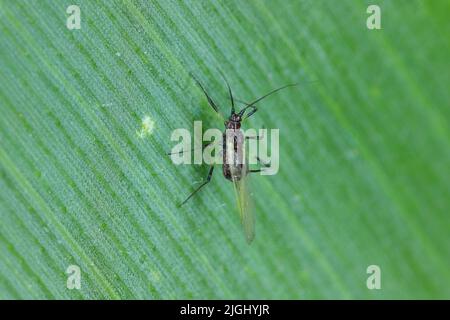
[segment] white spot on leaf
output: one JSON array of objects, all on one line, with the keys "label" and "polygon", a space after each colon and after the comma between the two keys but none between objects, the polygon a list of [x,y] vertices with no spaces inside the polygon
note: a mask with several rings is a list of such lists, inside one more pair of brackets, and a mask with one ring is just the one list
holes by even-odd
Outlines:
[{"label": "white spot on leaf", "polygon": [[136,131],[138,137],[142,139],[148,136],[149,135],[151,135],[154,129],[154,122],[151,118],[151,117],[147,115],[143,117],[141,122],[141,126],[140,130]]}]

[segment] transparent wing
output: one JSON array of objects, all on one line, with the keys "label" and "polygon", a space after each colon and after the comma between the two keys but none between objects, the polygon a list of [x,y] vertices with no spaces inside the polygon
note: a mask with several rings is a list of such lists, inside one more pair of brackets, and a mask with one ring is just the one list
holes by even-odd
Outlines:
[{"label": "transparent wing", "polygon": [[[239,180],[233,178],[233,183],[238,209],[240,215],[240,219],[243,227],[246,240],[249,245],[254,238],[255,234],[255,227],[254,229],[255,222],[253,212],[253,206],[251,200],[249,189],[249,175],[245,175]],[[244,167],[243,172],[247,169]]]}]

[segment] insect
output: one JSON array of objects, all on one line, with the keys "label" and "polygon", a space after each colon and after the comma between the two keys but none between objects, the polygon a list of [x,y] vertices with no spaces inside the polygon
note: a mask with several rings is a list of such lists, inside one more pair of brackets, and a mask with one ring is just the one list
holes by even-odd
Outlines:
[{"label": "insect", "polygon": [[[225,178],[233,183],[234,190],[241,221],[244,230],[246,241],[250,244],[254,238],[255,233],[254,226],[254,218],[250,201],[248,186],[246,182],[248,175],[251,173],[261,172],[263,168],[255,169],[250,169],[246,161],[242,157],[245,139],[258,139],[261,137],[244,137],[240,130],[242,122],[255,114],[258,110],[256,104],[271,95],[285,88],[295,86],[298,84],[289,84],[273,90],[249,103],[242,102],[246,105],[240,111],[236,112],[235,105],[235,100],[230,86],[225,76],[220,73],[226,84],[231,104],[231,111],[229,116],[224,122],[225,128],[222,141],[222,148],[223,160],[222,171]],[[211,181],[215,167],[211,164],[207,177],[179,206],[182,206],[207,184]],[[191,74],[191,76],[203,92],[209,104],[216,113],[220,114],[218,106],[210,96],[205,88],[195,76]],[[257,158],[259,164],[264,167],[269,166],[260,160],[262,159]]]}]

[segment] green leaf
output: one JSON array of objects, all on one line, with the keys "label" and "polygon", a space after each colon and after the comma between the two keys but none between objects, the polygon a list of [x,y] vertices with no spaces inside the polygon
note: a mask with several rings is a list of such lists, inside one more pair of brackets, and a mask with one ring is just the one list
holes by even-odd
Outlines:
[{"label": "green leaf", "polygon": [[[0,299],[166,298],[277,299],[320,298],[450,298],[450,185],[449,66],[450,46],[449,1],[338,1],[77,1],[81,15],[81,30],[69,30],[66,25],[68,1],[5,1],[0,1]],[[280,128],[280,170],[276,176],[252,176],[257,235],[251,245],[246,244],[235,202],[233,188],[217,167],[211,182],[180,209],[176,206],[207,176],[208,166],[174,165],[166,154],[172,148],[171,133],[175,128],[193,129],[193,120],[203,120],[204,128],[224,126],[189,75],[191,71],[204,85],[225,115],[230,107],[226,88],[218,70],[225,72],[236,97],[248,102],[281,85],[298,82],[300,87],[286,89],[258,104],[259,111],[243,125],[247,128]],[[382,30],[369,30],[366,26],[368,4],[380,5]],[[381,290],[369,290],[366,284],[370,264],[381,269]],[[67,288],[67,270],[70,265],[80,266],[81,290]]]}]

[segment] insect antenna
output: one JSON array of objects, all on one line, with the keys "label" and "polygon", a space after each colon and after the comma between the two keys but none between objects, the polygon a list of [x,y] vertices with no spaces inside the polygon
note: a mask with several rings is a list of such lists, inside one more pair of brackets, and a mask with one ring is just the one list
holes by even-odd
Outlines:
[{"label": "insect antenna", "polygon": [[254,105],[269,96],[281,90],[290,87],[299,85],[296,83],[294,84],[289,84],[278,88],[273,90],[248,104],[239,112],[239,116],[243,116],[245,112],[248,108],[252,108],[253,109],[251,113],[246,116],[247,119],[250,115],[252,115],[257,110],[255,106]]},{"label": "insect antenna", "polygon": [[224,74],[219,70],[218,70],[221,76],[224,80],[227,86],[231,102],[231,111],[230,115],[233,115],[235,112],[235,107],[234,100],[230,86]]},{"label": "insect antenna", "polygon": [[205,95],[207,99],[210,106],[219,114],[221,114],[220,113],[217,106],[209,95],[206,90],[202,85],[198,79],[190,72],[189,74],[194,80],[201,89]]}]

